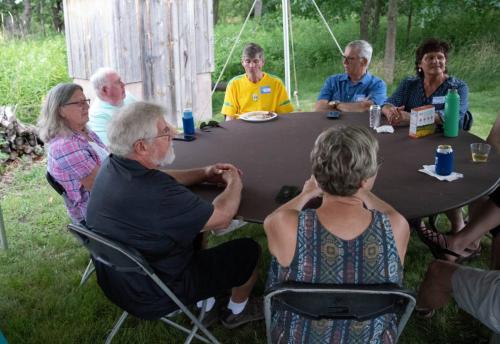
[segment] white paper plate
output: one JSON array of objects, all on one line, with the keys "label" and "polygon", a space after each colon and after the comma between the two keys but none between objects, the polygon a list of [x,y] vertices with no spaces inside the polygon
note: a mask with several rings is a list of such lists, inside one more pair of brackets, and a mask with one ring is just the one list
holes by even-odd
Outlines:
[{"label": "white paper plate", "polygon": [[250,122],[263,122],[270,121],[274,119],[278,116],[275,112],[263,111],[254,111],[252,112],[248,112],[241,115],[240,115],[239,119]]}]

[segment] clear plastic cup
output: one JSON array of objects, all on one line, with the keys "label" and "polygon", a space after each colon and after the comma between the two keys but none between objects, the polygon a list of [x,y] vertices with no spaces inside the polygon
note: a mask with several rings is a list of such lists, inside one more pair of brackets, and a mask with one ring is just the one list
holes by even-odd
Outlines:
[{"label": "clear plastic cup", "polygon": [[491,148],[490,144],[484,143],[472,143],[470,146],[471,150],[472,160],[474,162],[487,162],[489,153]]}]

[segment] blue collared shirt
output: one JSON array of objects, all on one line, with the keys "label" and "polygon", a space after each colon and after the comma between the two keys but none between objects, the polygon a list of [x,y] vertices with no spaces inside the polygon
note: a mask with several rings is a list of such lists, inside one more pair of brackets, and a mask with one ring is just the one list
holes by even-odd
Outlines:
[{"label": "blue collared shirt", "polygon": [[409,77],[401,81],[401,82],[395,92],[387,99],[385,103],[391,104],[397,107],[404,105],[407,112],[411,112],[411,109],[425,105],[433,105],[437,113],[443,118],[445,99],[446,94],[450,88],[456,88],[460,97],[460,119],[461,124],[465,113],[468,109],[468,87],[465,82],[450,76],[428,97],[426,96],[422,78],[418,77]]},{"label": "blue collared shirt", "polygon": [[346,73],[342,74],[333,75],[326,79],[318,97],[318,100],[336,101],[345,102],[355,102],[364,100],[368,98],[374,102],[375,104],[382,105],[386,99],[387,89],[384,81],[367,72],[360,81],[353,84]]}]

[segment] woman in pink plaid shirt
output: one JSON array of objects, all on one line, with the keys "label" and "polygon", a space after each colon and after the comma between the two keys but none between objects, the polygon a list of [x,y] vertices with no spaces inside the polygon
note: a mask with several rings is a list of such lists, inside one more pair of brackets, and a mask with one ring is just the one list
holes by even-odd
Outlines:
[{"label": "woman in pink plaid shirt", "polygon": [[87,205],[95,177],[102,162],[108,154],[106,147],[95,133],[87,128],[89,104],[90,100],[85,97],[81,86],[71,83],[61,83],[52,88],[46,96],[38,122],[39,134],[42,140],[48,145],[47,170],[52,176],[65,189],[64,198],[68,213],[74,223],[85,221]]}]

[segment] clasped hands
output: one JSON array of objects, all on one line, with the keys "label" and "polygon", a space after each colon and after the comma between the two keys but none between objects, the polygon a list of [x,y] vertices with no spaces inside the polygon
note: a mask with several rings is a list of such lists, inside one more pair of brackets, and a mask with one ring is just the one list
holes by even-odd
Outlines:
[{"label": "clasped hands", "polygon": [[404,106],[397,107],[393,106],[387,106],[387,105],[383,107],[382,111],[384,115],[387,119],[390,125],[395,125],[408,124],[410,120],[410,113],[405,111],[404,110]]},{"label": "clasped hands", "polygon": [[216,164],[208,166],[204,168],[205,176],[205,182],[216,184],[220,186],[224,186],[233,182],[241,182],[242,171],[238,168],[231,164],[227,163],[216,163]]}]

